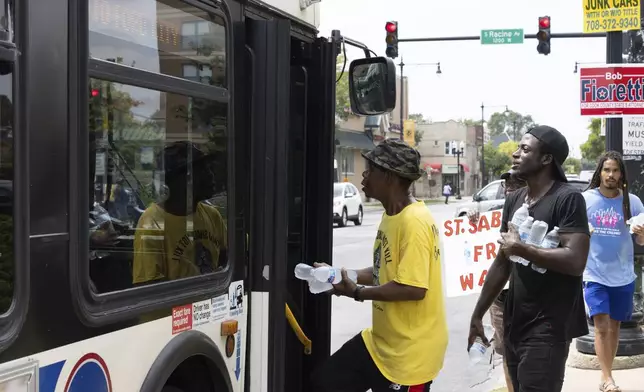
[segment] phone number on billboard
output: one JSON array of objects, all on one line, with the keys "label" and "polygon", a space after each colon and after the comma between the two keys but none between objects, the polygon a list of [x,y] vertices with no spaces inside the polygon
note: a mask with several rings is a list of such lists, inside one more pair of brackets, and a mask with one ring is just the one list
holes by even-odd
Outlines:
[{"label": "phone number on billboard", "polygon": [[637,29],[639,22],[639,17],[625,17],[621,18],[609,18],[598,20],[586,20],[586,31],[589,32],[616,31],[625,30],[630,30]]}]

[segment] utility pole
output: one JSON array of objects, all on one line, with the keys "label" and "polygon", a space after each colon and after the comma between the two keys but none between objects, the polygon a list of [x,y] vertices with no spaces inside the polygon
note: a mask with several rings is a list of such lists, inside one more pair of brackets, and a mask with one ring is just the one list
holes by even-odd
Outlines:
[{"label": "utility pole", "polygon": [[486,179],[485,162],[484,158],[485,144],[485,135],[484,124],[485,120],[484,109],[484,104],[482,101],[481,108],[481,125],[482,137],[480,165],[481,169],[481,189],[486,185]]}]

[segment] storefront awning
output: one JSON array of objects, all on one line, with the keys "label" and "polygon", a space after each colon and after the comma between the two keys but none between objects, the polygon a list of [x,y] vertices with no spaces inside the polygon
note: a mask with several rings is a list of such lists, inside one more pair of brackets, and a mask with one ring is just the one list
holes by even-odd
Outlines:
[{"label": "storefront awning", "polygon": [[374,148],[374,144],[370,138],[363,132],[355,132],[339,130],[335,131],[336,146],[343,148],[349,148],[361,150],[370,150]]}]

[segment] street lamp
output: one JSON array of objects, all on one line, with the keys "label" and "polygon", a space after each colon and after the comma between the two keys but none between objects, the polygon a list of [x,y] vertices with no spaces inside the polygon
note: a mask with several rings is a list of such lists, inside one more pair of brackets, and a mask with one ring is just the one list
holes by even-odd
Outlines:
[{"label": "street lamp", "polygon": [[453,155],[457,157],[457,174],[456,195],[456,199],[461,199],[460,188],[460,173],[461,171],[460,158],[464,153],[465,148],[465,144],[462,140],[459,144],[455,141],[451,141],[451,151]]},{"label": "street lamp", "polygon": [[403,135],[404,121],[404,108],[403,110],[404,98],[403,93],[404,85],[403,70],[405,66],[426,66],[428,65],[437,66],[436,74],[440,75],[442,72],[440,65],[440,62],[434,63],[421,63],[405,64],[401,55],[401,60],[399,64],[400,68],[400,78],[401,82],[400,93],[400,120],[401,134],[400,139],[402,140],[404,139]]},{"label": "street lamp", "polygon": [[[480,159],[481,175],[482,180],[481,183],[481,188],[486,185],[486,176],[484,156],[485,136],[484,128],[485,118],[485,106],[483,102],[481,105],[481,121],[482,135],[483,139],[481,147],[481,155]],[[509,110],[507,105],[494,105],[486,107],[490,108],[499,107],[504,107],[505,109],[504,113],[509,115]]]}]

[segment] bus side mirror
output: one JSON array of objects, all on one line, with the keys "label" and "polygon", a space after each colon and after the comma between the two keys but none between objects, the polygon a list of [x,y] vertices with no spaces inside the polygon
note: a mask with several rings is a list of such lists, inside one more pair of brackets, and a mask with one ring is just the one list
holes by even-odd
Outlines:
[{"label": "bus side mirror", "polygon": [[365,58],[352,61],[349,70],[349,92],[351,104],[351,109],[353,113],[363,115],[378,115],[390,112],[395,108],[396,102],[396,70],[395,65],[392,60],[384,57],[376,57],[374,58]]}]

